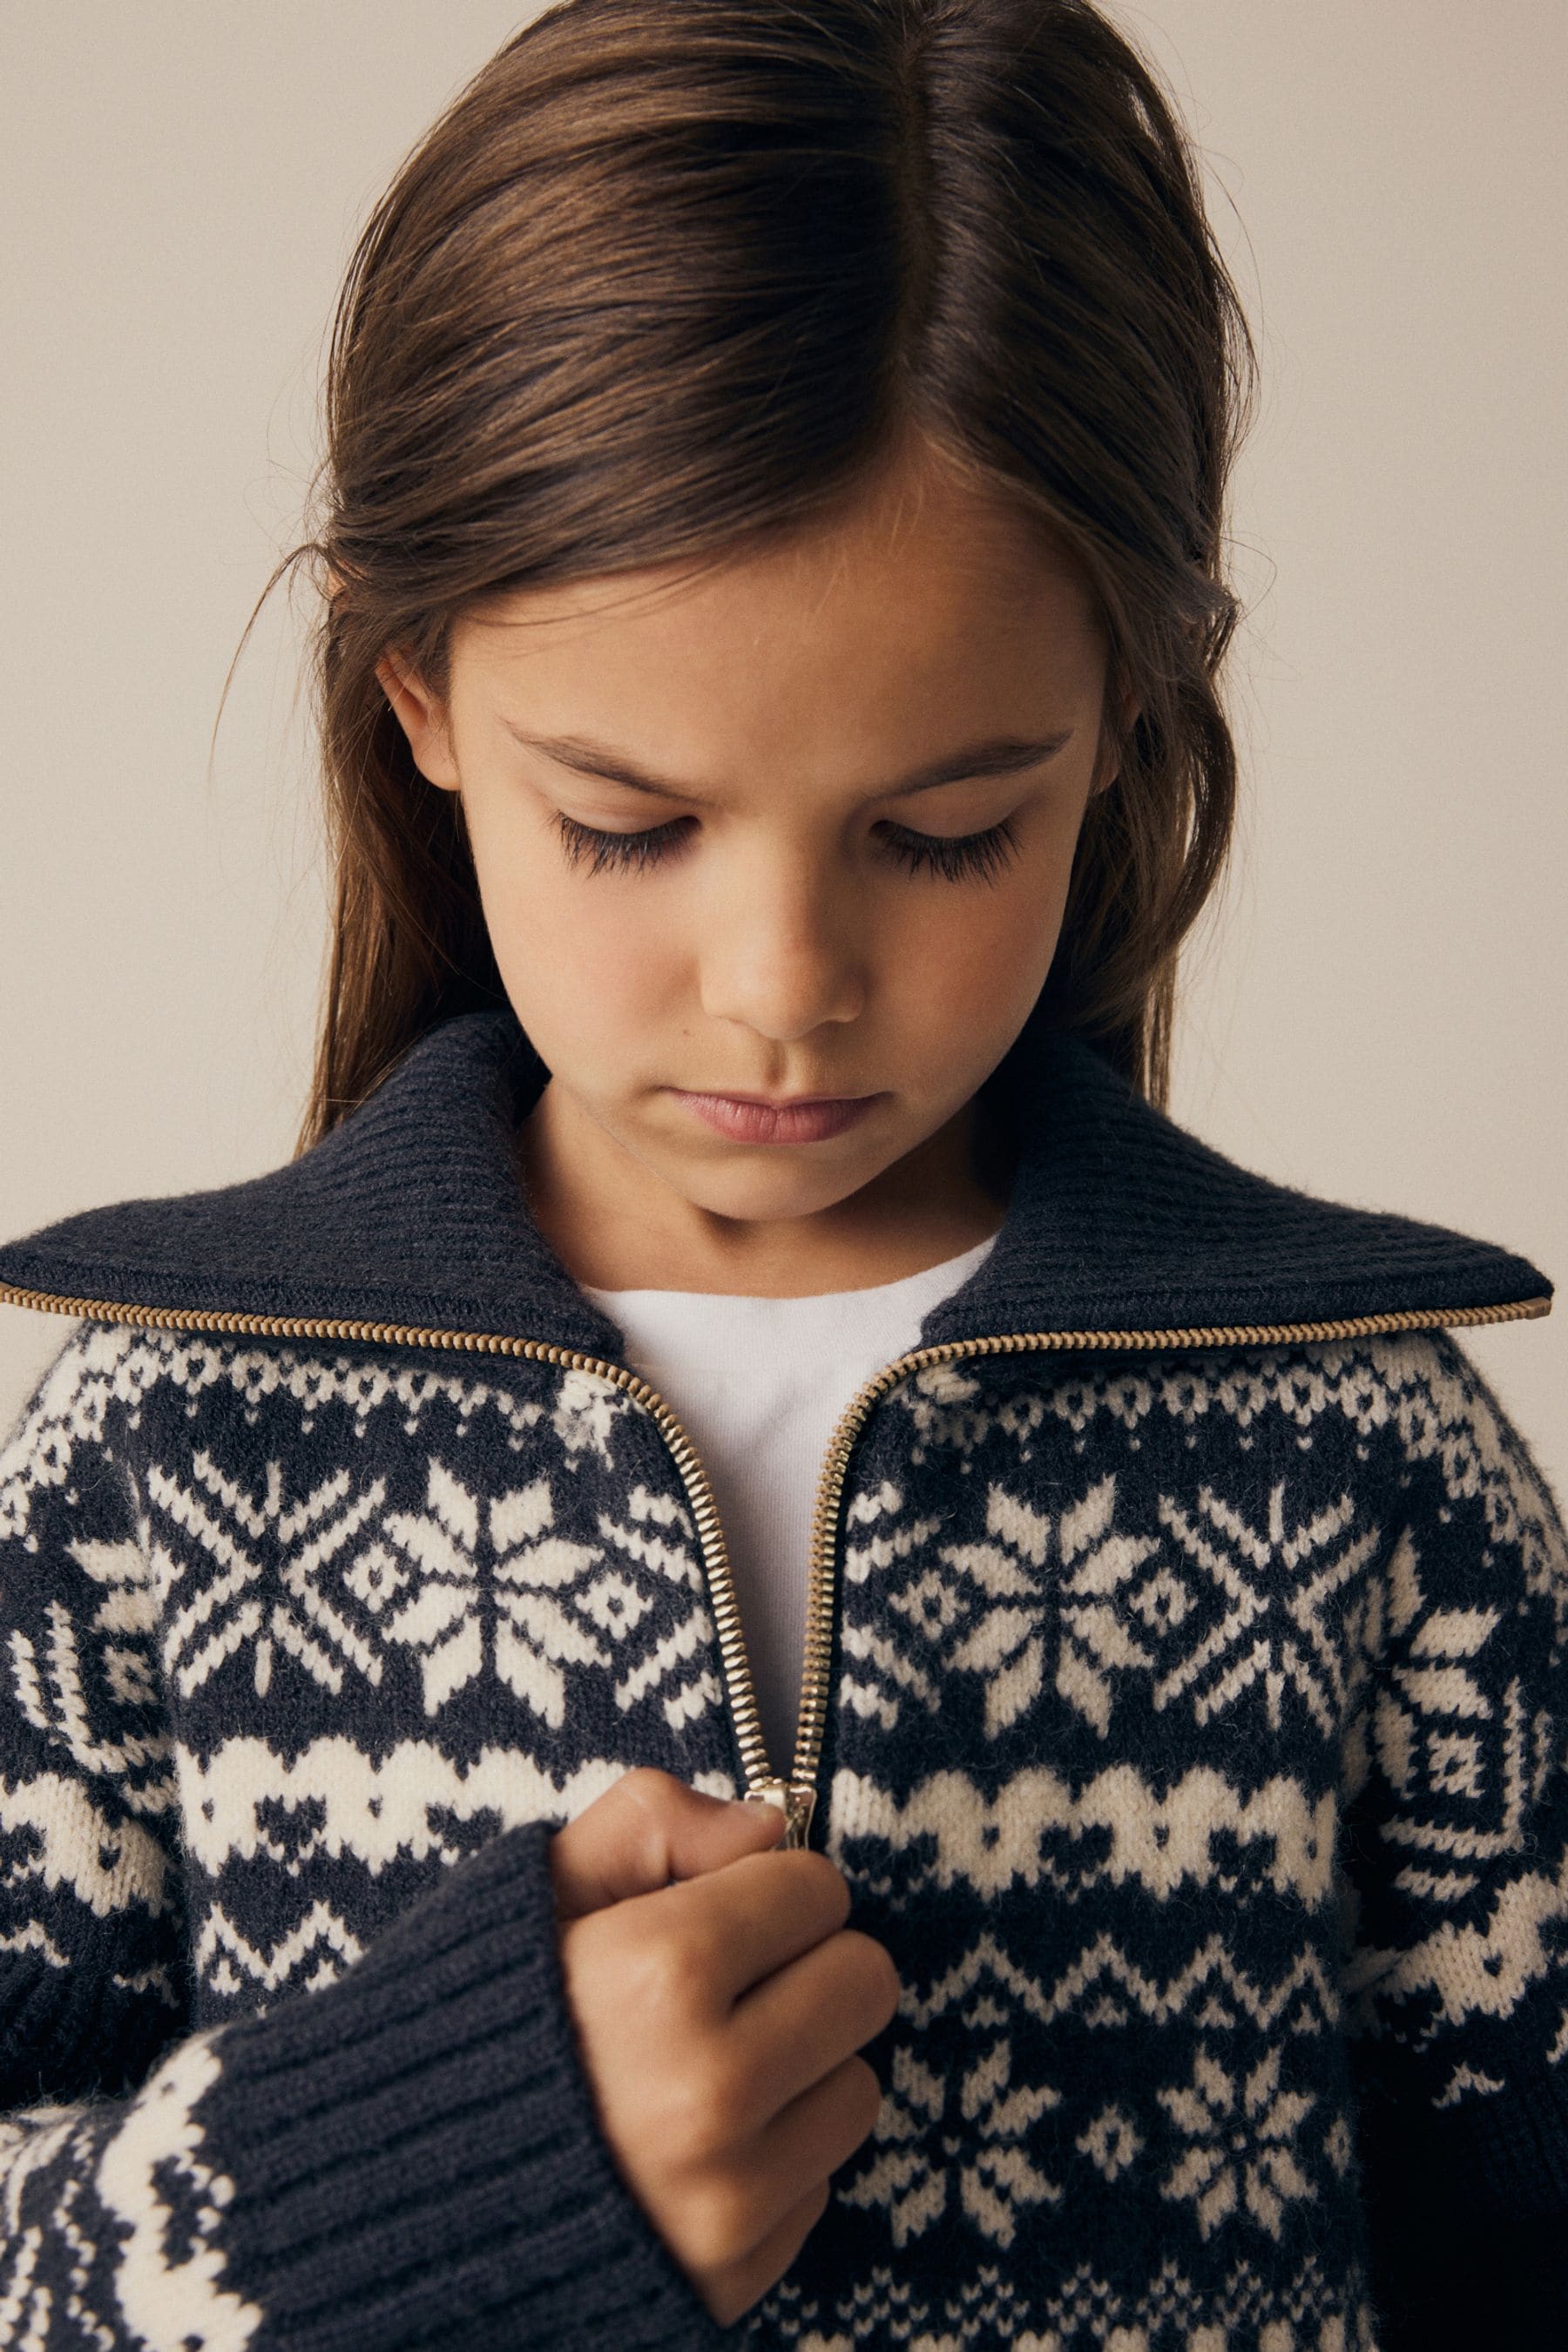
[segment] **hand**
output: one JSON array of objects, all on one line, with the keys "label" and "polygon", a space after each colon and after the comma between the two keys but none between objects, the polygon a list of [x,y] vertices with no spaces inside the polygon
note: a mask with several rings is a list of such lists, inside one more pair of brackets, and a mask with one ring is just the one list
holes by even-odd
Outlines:
[{"label": "hand", "polygon": [[885,1947],[845,1925],[850,1896],[843,1874],[819,1851],[773,1852],[784,1821],[775,1806],[710,1799],[662,1770],[632,1769],[550,1841],[565,1990],[605,2134],[630,2189],[716,2321],[728,2326],[777,2282],[827,2206],[830,2176],[868,2137],[880,2107],[880,2086],[871,2065],[854,2053],[892,2021],[901,1988]]}]

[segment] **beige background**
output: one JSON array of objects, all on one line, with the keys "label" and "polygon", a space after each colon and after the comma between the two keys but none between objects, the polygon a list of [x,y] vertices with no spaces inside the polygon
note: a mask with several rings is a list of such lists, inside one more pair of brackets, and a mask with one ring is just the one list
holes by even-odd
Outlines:
[{"label": "beige background", "polygon": [[[1250,618],[1236,677],[1250,773],[1237,879],[1194,971],[1176,1109],[1222,1148],[1277,1179],[1502,1240],[1568,1282],[1563,729],[1558,697],[1565,581],[1563,89],[1568,86],[1568,10],[1553,0],[1165,0],[1121,14],[1172,74],[1209,161],[1219,226],[1260,331],[1267,394],[1236,509]],[[294,528],[311,458],[317,368],[334,291],[357,225],[403,153],[452,90],[529,12],[510,0],[11,0],[0,16],[4,546],[0,587],[5,796],[0,838],[0,1236],[102,1201],[217,1185],[288,1157],[307,1071],[323,923],[307,740],[294,697],[293,622],[280,593],[251,640],[207,777],[207,743],[224,672],[255,593]],[[1560,1490],[1568,1489],[1568,1299],[1550,1321],[1478,1334],[1470,1343]],[[0,1422],[67,1332],[62,1322],[0,1309]]]}]

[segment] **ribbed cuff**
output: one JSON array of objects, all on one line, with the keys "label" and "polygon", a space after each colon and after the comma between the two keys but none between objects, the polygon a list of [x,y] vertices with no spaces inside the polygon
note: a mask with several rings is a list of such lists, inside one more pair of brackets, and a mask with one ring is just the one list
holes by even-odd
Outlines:
[{"label": "ribbed cuff", "polygon": [[714,2324],[621,2178],[597,2122],[559,1966],[546,1823],[514,1827],[456,1865],[334,1983],[224,2032],[222,2075],[198,2104],[205,2158],[235,2183],[224,2217],[225,2284],[268,2315],[248,2352],[404,2352],[404,2347],[512,2352],[524,2346],[584,2352],[720,2352],[736,2337]]}]

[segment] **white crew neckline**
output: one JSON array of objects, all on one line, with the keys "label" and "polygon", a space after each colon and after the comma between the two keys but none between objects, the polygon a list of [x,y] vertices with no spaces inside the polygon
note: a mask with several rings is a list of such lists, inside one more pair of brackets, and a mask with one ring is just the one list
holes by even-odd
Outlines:
[{"label": "white crew neckline", "polygon": [[755,1306],[770,1308],[809,1310],[854,1300],[896,1305],[901,1297],[934,1282],[942,1296],[979,1265],[998,1237],[995,1233],[964,1252],[891,1282],[807,1294],[775,1295],[684,1289],[668,1286],[637,1286],[620,1289],[582,1285],[586,1296],[600,1302],[666,1298],[709,1303],[719,1308]]}]

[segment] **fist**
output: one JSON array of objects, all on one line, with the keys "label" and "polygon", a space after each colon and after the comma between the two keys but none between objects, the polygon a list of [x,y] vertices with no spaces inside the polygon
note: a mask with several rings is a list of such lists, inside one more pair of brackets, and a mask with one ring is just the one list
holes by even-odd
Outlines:
[{"label": "fist", "polygon": [[900,1984],[885,1947],[847,1925],[850,1890],[838,1868],[815,1850],[773,1851],[784,1821],[775,1806],[708,1799],[670,1775],[642,1768],[629,1772],[550,1842],[560,1951],[567,1997],[602,2128],[629,2189],[716,2321],[727,2326],[763,2294],[785,2271],[828,2203],[830,2176],[868,2136],[880,2106],[880,2084],[859,2050],[892,2021]]}]

